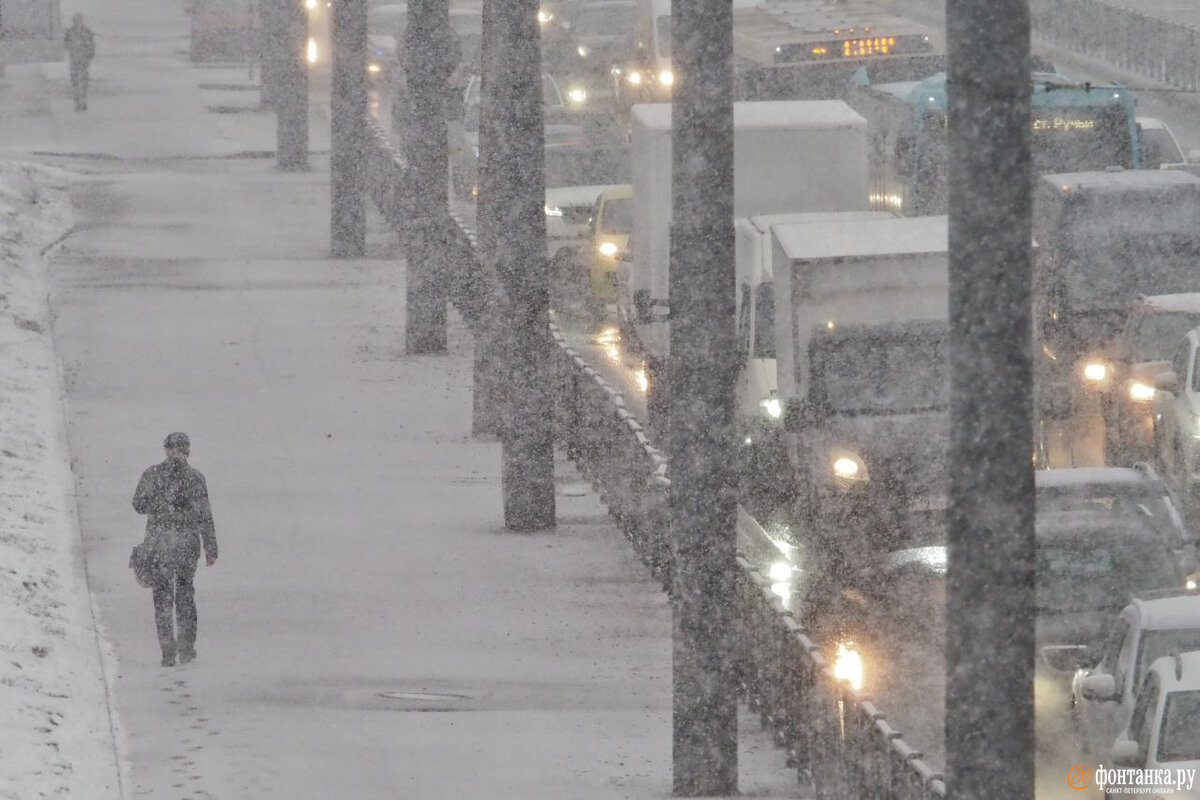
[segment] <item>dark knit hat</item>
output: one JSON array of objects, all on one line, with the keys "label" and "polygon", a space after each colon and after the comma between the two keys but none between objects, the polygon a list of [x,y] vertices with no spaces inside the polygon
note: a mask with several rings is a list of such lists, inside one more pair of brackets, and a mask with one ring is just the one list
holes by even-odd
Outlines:
[{"label": "dark knit hat", "polygon": [[188,436],[182,432],[172,432],[164,439],[164,448],[168,448],[186,450],[190,449],[190,442]]}]

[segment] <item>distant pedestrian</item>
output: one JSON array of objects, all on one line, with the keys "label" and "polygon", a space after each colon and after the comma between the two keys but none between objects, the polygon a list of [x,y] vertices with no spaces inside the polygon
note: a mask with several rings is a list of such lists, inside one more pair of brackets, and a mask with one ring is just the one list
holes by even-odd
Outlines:
[{"label": "distant pedestrian", "polygon": [[90,64],[95,54],[94,36],[91,30],[83,23],[83,14],[75,13],[72,18],[72,24],[65,30],[64,43],[68,56],[72,94],[76,111],[86,111]]},{"label": "distant pedestrian", "polygon": [[133,507],[140,514],[148,515],[145,540],[150,546],[154,575],[152,586],[157,633],[161,649],[163,666],[175,666],[177,656],[182,664],[196,658],[197,613],[194,595],[194,580],[202,545],[207,565],[212,566],[217,560],[217,544],[213,519],[204,475],[187,463],[191,445],[186,434],[174,431],[164,440],[165,460],[143,471],[133,498]]}]

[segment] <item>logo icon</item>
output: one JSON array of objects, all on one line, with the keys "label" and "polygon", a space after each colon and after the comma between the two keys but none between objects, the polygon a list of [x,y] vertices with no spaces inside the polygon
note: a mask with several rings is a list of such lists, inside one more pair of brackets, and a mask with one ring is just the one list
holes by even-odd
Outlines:
[{"label": "logo icon", "polygon": [[1068,786],[1074,789],[1081,790],[1086,788],[1091,784],[1093,776],[1092,771],[1085,765],[1079,764],[1072,767],[1068,770],[1067,780]]}]

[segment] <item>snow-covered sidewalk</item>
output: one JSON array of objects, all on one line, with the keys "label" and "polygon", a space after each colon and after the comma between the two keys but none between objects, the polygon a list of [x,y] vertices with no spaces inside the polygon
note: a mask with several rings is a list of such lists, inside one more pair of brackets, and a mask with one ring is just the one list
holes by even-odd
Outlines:
[{"label": "snow-covered sidewalk", "polygon": [[120,737],[114,735],[108,680],[114,660],[101,634],[87,586],[66,444],[58,365],[53,347],[43,253],[70,229],[69,173],[27,162],[0,161],[0,798],[15,800],[50,797],[119,797]]}]

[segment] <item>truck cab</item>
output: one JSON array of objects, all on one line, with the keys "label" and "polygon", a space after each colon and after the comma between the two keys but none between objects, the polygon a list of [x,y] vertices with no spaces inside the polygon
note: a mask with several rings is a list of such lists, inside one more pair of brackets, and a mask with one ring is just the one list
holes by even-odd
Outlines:
[{"label": "truck cab", "polygon": [[797,509],[800,522],[819,538],[830,540],[847,555],[861,555],[882,545],[894,549],[905,532],[939,525],[946,507],[946,452],[948,445],[948,217],[897,218],[886,214],[875,220],[846,214],[844,220],[776,226],[772,228],[778,381],[789,461],[798,487]]},{"label": "truck cab", "polygon": [[[1065,395],[1067,402],[1041,404],[1043,414],[1068,416],[1099,411],[1115,387],[1111,369],[1117,337],[1125,325],[1132,302],[1137,296],[1193,292],[1197,287],[1196,265],[1200,260],[1200,178],[1179,170],[1115,170],[1041,175],[1034,192],[1034,231],[1038,246],[1035,253],[1034,314],[1038,347],[1049,356],[1052,366],[1043,379],[1059,388],[1054,394]],[[1053,398],[1052,393],[1039,389],[1040,398]]]},{"label": "truck cab", "polygon": [[760,215],[735,220],[736,333],[739,369],[736,384],[735,424],[739,446],[738,472],[743,495],[756,505],[755,510],[769,512],[788,501],[794,490],[783,439],[783,403],[778,390],[776,358],[775,288],[773,276],[771,228],[776,225],[814,223],[857,218],[867,220],[894,217],[886,212],[816,212]]}]

